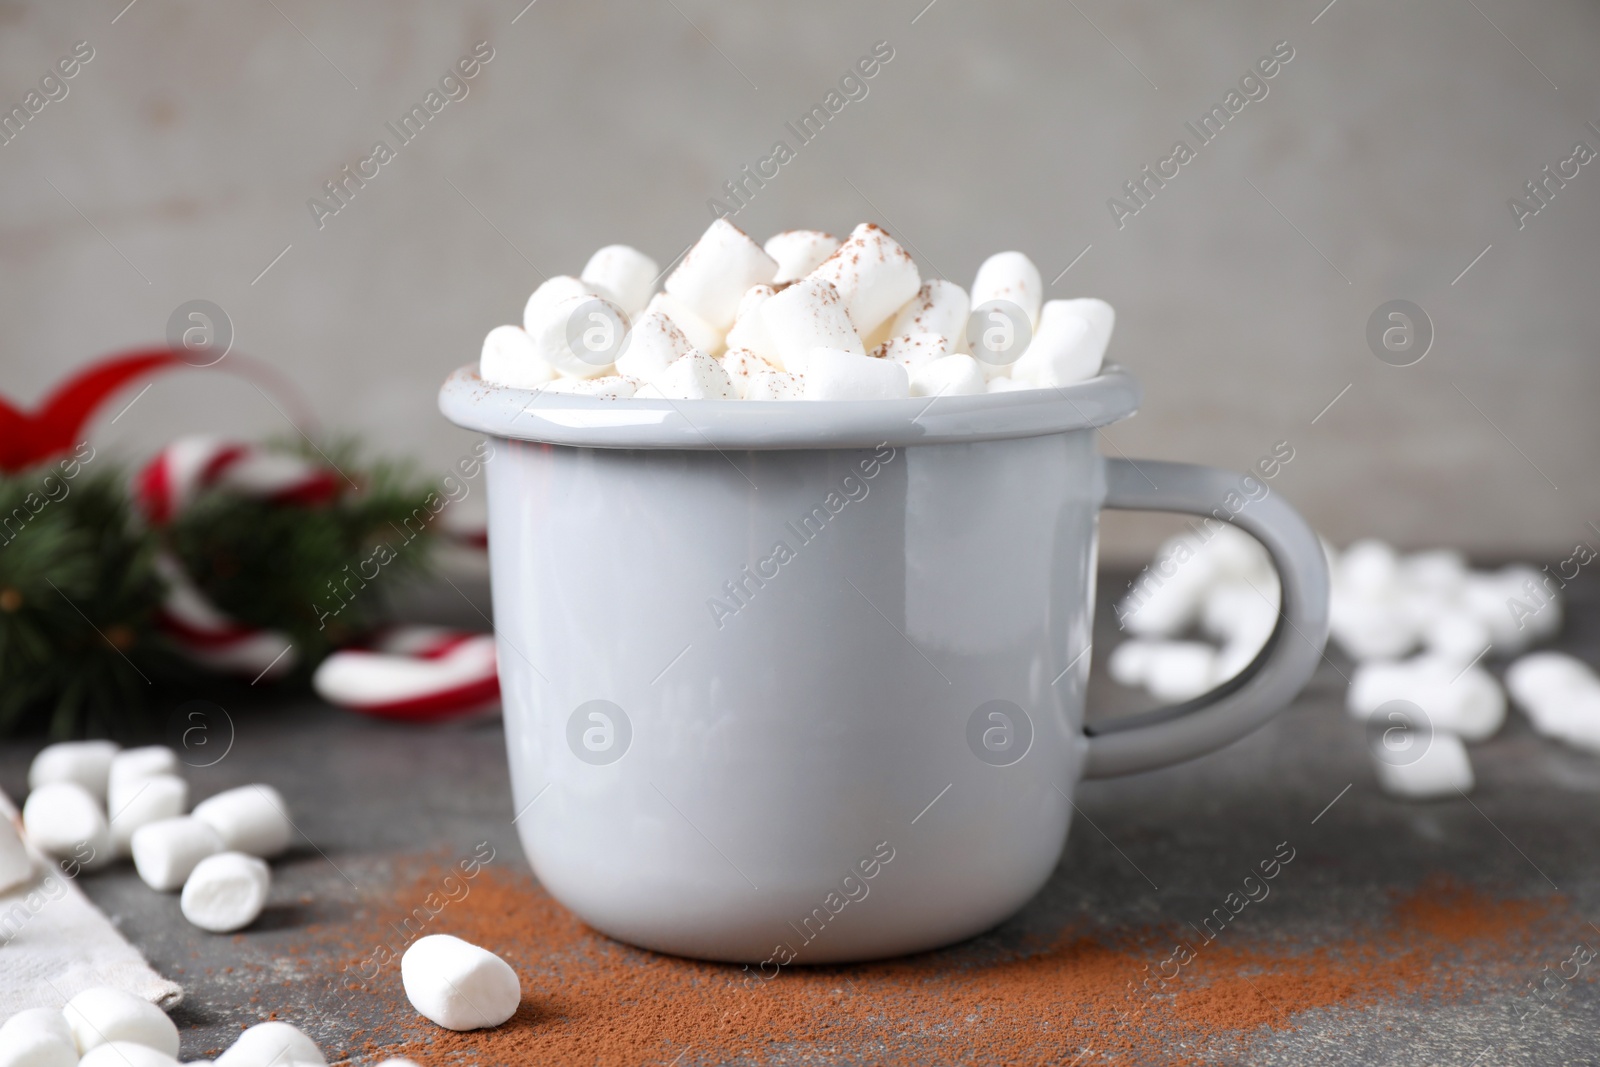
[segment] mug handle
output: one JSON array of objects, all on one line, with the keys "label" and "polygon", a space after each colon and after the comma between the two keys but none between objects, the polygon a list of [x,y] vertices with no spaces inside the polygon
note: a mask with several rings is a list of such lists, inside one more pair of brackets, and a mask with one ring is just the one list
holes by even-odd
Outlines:
[{"label": "mug handle", "polygon": [[1184,463],[1107,458],[1103,460],[1107,489],[1103,507],[1126,510],[1172,511],[1214,518],[1225,517],[1263,543],[1280,578],[1281,598],[1278,623],[1265,646],[1242,672],[1212,691],[1185,703],[1122,718],[1084,730],[1088,738],[1085,778],[1104,778],[1164,767],[1214,751],[1255,730],[1286,706],[1310,679],[1321,656],[1329,630],[1329,579],[1327,562],[1317,536],[1301,516],[1276,494],[1251,502],[1229,516],[1223,501],[1239,492],[1242,476],[1219,469]]}]

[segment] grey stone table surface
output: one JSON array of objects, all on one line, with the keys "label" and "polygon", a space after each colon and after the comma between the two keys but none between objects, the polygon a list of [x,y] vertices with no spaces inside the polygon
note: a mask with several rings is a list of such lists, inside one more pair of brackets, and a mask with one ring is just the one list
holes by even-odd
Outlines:
[{"label": "grey stone table surface", "polygon": [[[1260,1028],[1239,1042],[1195,1054],[1205,1063],[1600,1064],[1600,963],[1553,983],[1547,980],[1579,943],[1600,945],[1600,805],[1600,759],[1546,742],[1514,712],[1500,735],[1472,749],[1477,785],[1469,798],[1405,805],[1378,790],[1360,727],[1341,710],[1350,664],[1331,653],[1302,697],[1263,730],[1222,752],[1177,768],[1083,786],[1064,859],[1043,892],[994,936],[1000,939],[1090,915],[1100,928],[1199,924],[1279,842],[1291,842],[1297,857],[1270,897],[1238,917],[1246,935],[1309,945],[1334,943],[1371,923],[1395,898],[1447,879],[1499,901],[1542,902],[1554,916],[1537,937],[1463,977],[1455,995],[1405,991],[1377,1005],[1288,1010],[1294,1025]],[[218,763],[188,771],[196,797],[258,779],[277,785],[289,800],[301,841],[276,867],[272,904],[259,922],[239,936],[209,936],[182,921],[175,898],[147,891],[126,866],[80,879],[87,892],[158,969],[185,986],[185,1001],[174,1011],[190,1059],[223,1047],[241,1027],[272,1012],[303,1025],[329,1050],[363,1064],[379,1060],[351,1035],[367,1026],[359,1005],[331,1006],[321,974],[385,935],[362,905],[366,892],[395,878],[398,859],[432,851],[466,855],[487,839],[505,864],[526,867],[514,833],[503,741],[497,720],[424,729],[373,720],[297,698],[230,705],[231,747]],[[1576,584],[1560,646],[1595,662],[1600,628],[1600,598]],[[0,786],[20,799],[35,741],[0,744]],[[1105,715],[1134,705],[1096,672],[1090,705]],[[1542,1011],[1519,1019],[1530,984],[1544,979],[1550,991]],[[1140,1062],[1143,1054],[1086,1052],[1083,1062]],[[1096,643],[1109,650],[1117,638],[1103,604]],[[456,603],[457,622],[482,626],[475,613]],[[804,1049],[790,1049],[788,1061],[811,1061]]]}]

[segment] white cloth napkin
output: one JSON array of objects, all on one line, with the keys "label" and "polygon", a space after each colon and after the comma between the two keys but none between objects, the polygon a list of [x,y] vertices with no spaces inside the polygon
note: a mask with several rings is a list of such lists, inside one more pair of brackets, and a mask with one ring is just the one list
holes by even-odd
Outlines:
[{"label": "white cloth napkin", "polygon": [[[24,1008],[60,1007],[78,993],[95,986],[114,986],[170,1010],[182,1000],[182,987],[158,975],[61,868],[29,845],[37,873],[32,881],[0,895],[0,1022]],[[4,792],[0,790],[0,818],[18,821],[17,809]]]}]

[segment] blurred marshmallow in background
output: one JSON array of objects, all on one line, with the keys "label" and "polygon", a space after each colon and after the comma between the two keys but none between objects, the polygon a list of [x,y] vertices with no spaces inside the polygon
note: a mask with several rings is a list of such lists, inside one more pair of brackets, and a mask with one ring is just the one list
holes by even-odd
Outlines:
[{"label": "blurred marshmallow in background", "polygon": [[[1540,734],[1600,754],[1600,676],[1576,658],[1550,650],[1525,654],[1532,646],[1555,637],[1562,626],[1561,579],[1527,565],[1515,564],[1491,571],[1472,570],[1461,553],[1443,548],[1404,555],[1379,539],[1355,541],[1342,552],[1326,544],[1331,580],[1330,628],[1333,645],[1355,662],[1345,704],[1350,715],[1373,724],[1368,733],[1380,785],[1393,796],[1425,800],[1472,789],[1473,779],[1466,745],[1487,741],[1500,731],[1506,716],[1506,692],[1485,664],[1518,658],[1504,672],[1511,697]],[[1115,607],[1121,627],[1130,636],[1113,650],[1107,665],[1113,681],[1170,702],[1190,699],[1239,675],[1270,640],[1278,619],[1279,586],[1263,546],[1235,527],[1206,524],[1166,542]]]}]

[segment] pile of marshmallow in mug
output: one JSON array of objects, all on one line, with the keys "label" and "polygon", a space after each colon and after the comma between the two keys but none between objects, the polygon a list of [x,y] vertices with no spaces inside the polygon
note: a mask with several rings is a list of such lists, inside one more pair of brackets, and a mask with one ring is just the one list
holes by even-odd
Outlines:
[{"label": "pile of marshmallow in mug", "polygon": [[[1402,555],[1381,540],[1364,539],[1340,552],[1324,542],[1331,575],[1331,636],[1355,664],[1345,702],[1350,715],[1369,723],[1369,742],[1379,783],[1389,794],[1424,800],[1472,790],[1474,779],[1466,745],[1486,741],[1500,730],[1506,719],[1506,690],[1540,735],[1600,755],[1600,676],[1576,657],[1553,651],[1527,651],[1559,632],[1563,612],[1555,578],[1525,564],[1490,571],[1473,571],[1458,551],[1434,550]],[[1173,564],[1145,569],[1115,608],[1127,638],[1112,651],[1107,666],[1113,680],[1168,701],[1187,701],[1239,674],[1267,642],[1279,619],[1279,583],[1260,544],[1234,527],[1222,526],[1203,539],[1190,531],[1162,546],[1155,559]],[[1509,659],[1503,688],[1484,663]]]},{"label": "pile of marshmallow in mug", "polygon": [[522,325],[497,326],[485,339],[478,369],[482,379],[504,385],[612,399],[863,400],[970,394],[1062,386],[1097,375],[1114,325],[1114,310],[1102,300],[1088,298],[1044,301],[1039,269],[1021,252],[1001,252],[982,263],[969,292],[946,280],[923,281],[910,255],[881,227],[863,222],[843,241],[819,231],[786,231],[759,245],[735,226],[719,218],[688,251],[655,293],[660,272],[654,260],[629,246],[611,245],[596,252],[578,277],[556,276],[539,285],[526,303]]}]

